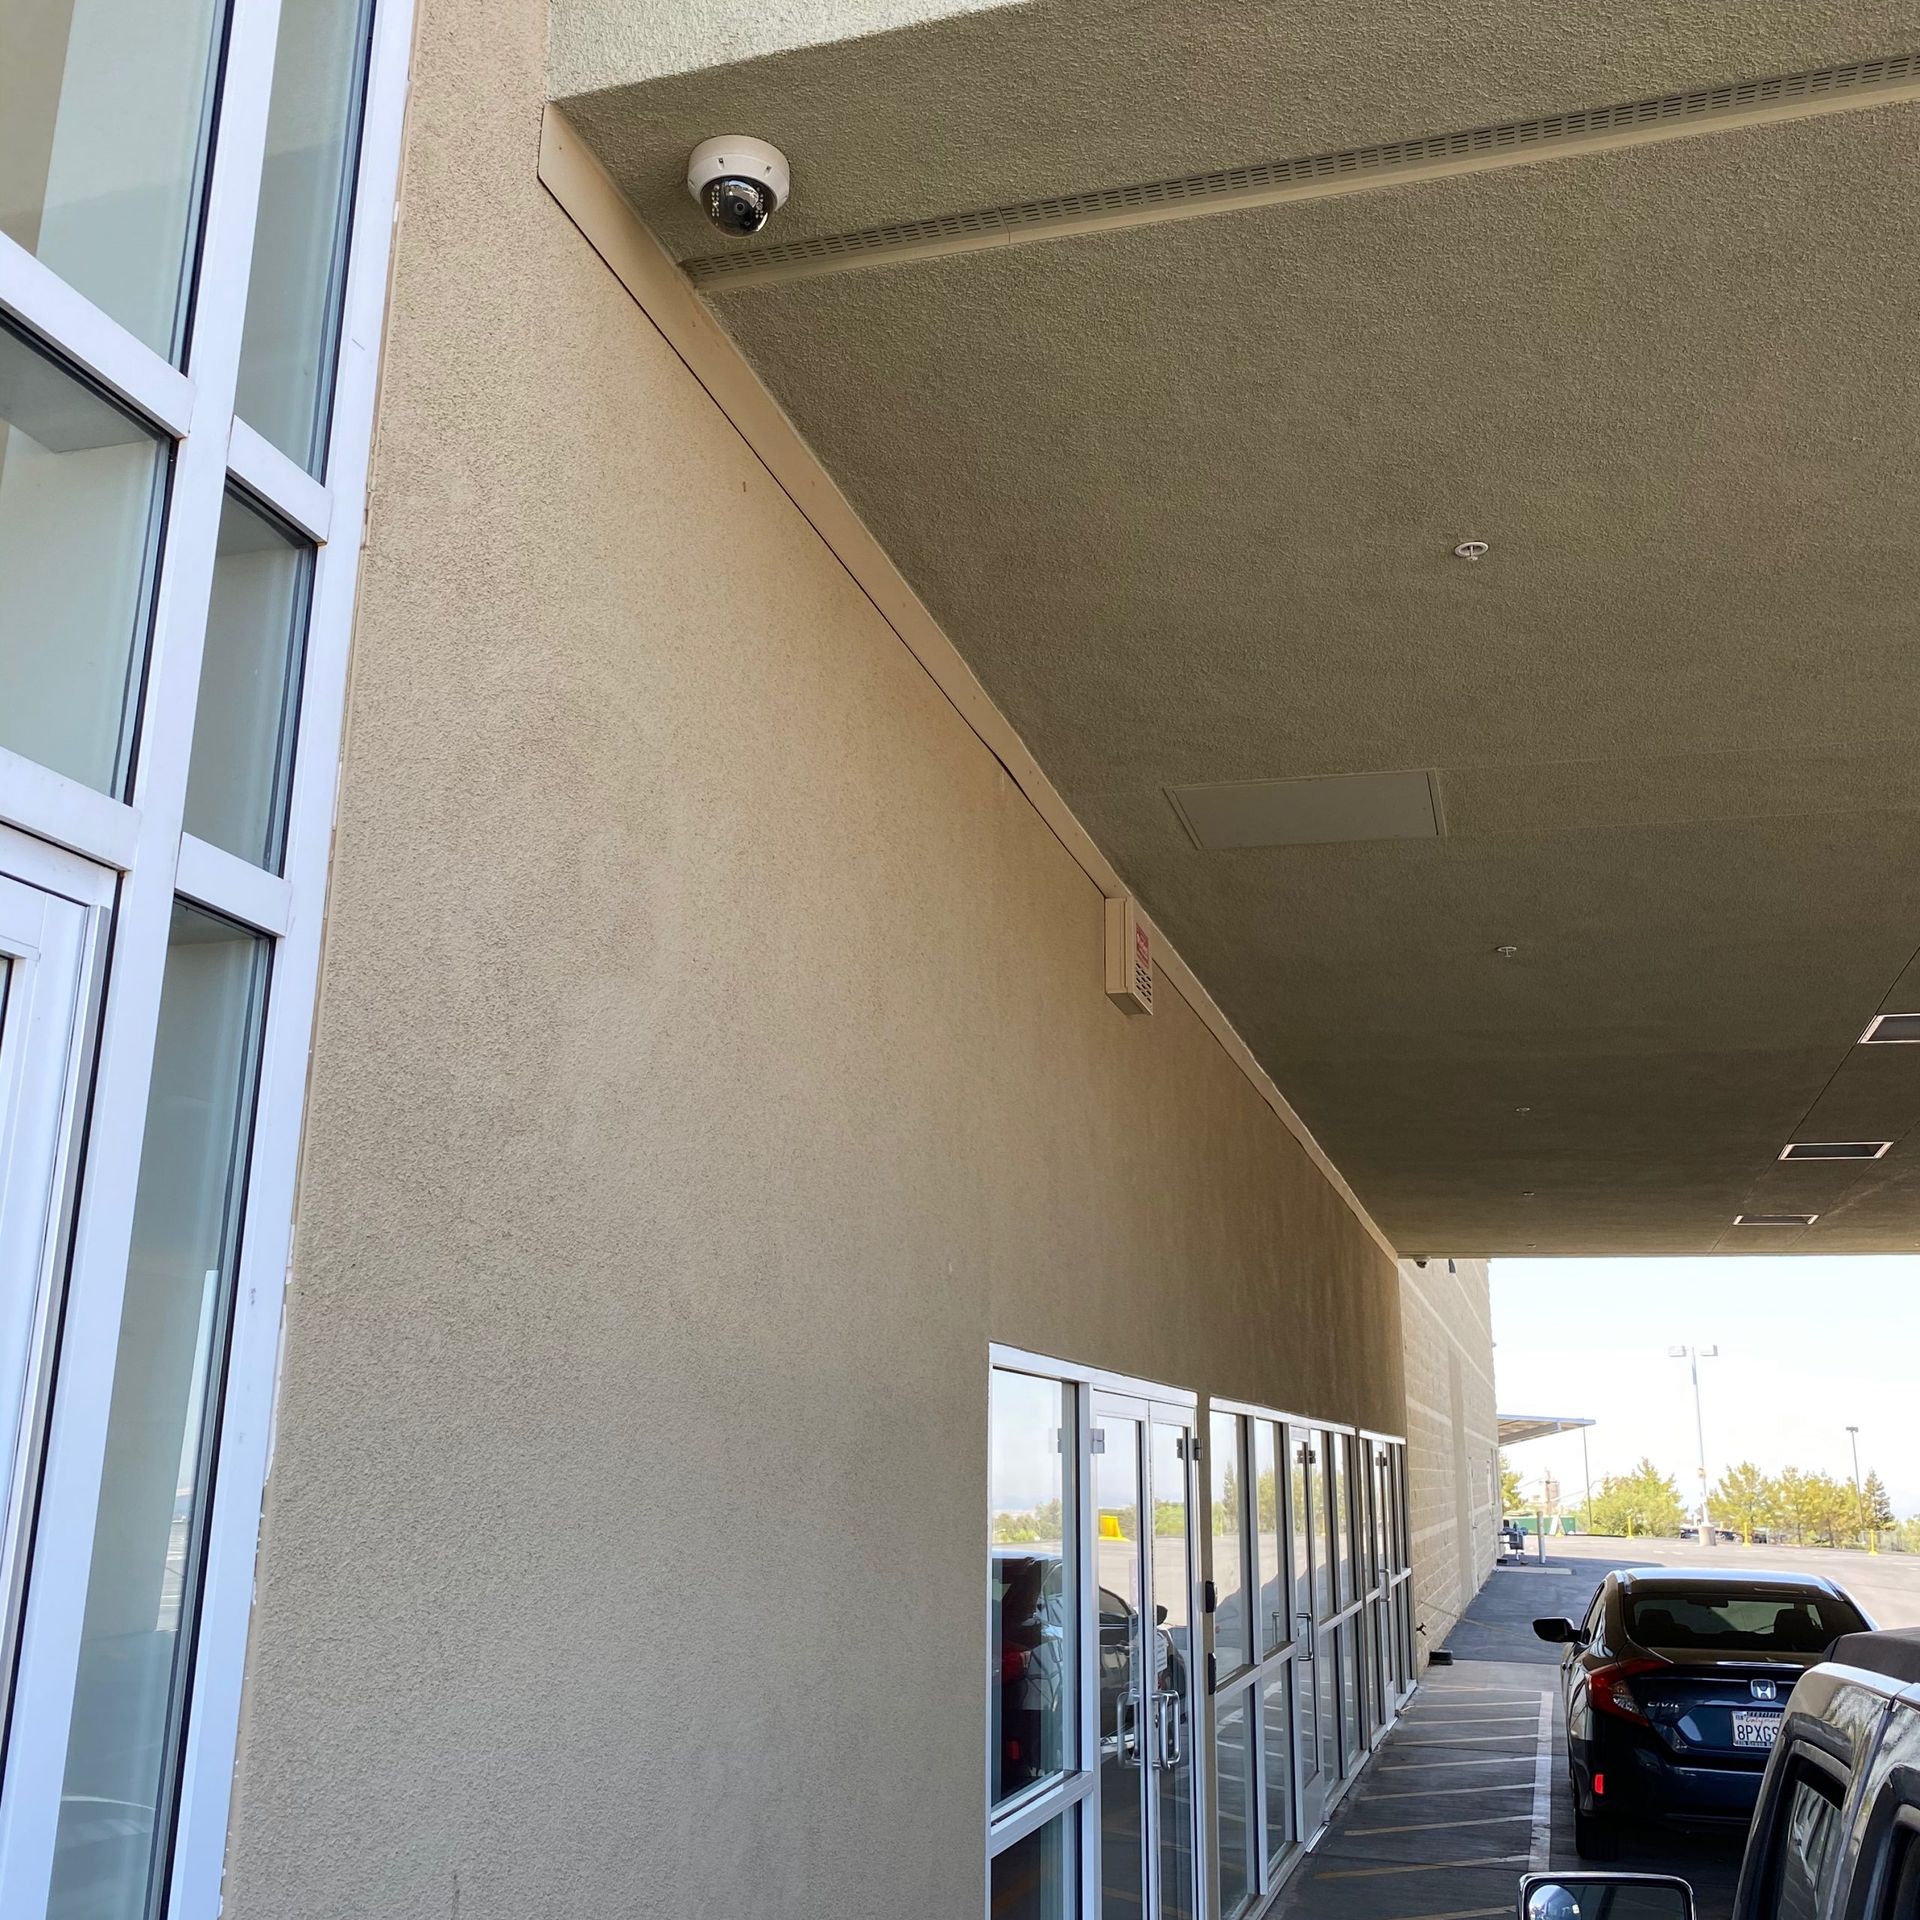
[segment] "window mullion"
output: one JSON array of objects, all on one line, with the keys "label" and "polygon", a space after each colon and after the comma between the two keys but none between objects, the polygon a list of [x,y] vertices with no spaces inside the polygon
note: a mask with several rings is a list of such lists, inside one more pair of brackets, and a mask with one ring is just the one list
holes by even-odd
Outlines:
[{"label": "window mullion", "polygon": [[[104,1008],[87,1172],[78,1219],[8,1742],[5,1799],[0,1804],[0,1911],[37,1912],[47,1899],[79,1657],[169,929],[213,559],[223,497],[245,292],[262,167],[279,0],[234,0],[201,245],[186,427],[173,464],[133,789],[134,845],[117,917],[113,966]],[[55,347],[86,352],[94,339],[66,340],[54,332]]]},{"label": "window mullion", "polygon": [[40,338],[55,344],[66,359],[173,437],[180,437],[190,425],[195,394],[194,383],[7,235],[0,232],[0,308]]}]

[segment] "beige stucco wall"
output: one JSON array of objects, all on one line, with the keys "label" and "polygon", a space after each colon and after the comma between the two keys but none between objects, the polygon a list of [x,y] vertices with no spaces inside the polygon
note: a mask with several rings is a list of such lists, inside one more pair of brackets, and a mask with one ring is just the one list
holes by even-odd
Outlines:
[{"label": "beige stucco wall", "polygon": [[1180,998],[1128,1021],[1101,994],[1101,898],[536,182],[543,13],[426,0],[417,64],[277,1431],[249,1665],[225,1911],[249,1920],[335,1916],[966,1916],[981,1911],[986,1354],[989,1340],[1390,1431],[1403,1425],[1397,1273]]},{"label": "beige stucco wall", "polygon": [[1405,1375],[1410,1534],[1415,1577],[1416,1619],[1427,1628],[1418,1643],[1423,1652],[1440,1645],[1492,1569],[1496,1547],[1495,1468],[1497,1441],[1488,1263],[1480,1259],[1402,1261],[1399,1266]]}]

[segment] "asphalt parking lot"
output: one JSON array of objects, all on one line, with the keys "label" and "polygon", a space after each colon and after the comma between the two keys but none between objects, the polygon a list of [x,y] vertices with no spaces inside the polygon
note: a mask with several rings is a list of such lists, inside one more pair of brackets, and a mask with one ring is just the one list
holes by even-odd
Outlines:
[{"label": "asphalt parking lot", "polygon": [[[1278,1911],[1287,1920],[1492,1920],[1513,1914],[1518,1877],[1531,1868],[1576,1867],[1557,1688],[1557,1650],[1532,1636],[1535,1616],[1579,1617],[1604,1571],[1619,1566],[1715,1564],[1825,1572],[1851,1591],[1879,1625],[1920,1625],[1920,1557],[1598,1539],[1553,1540],[1546,1562],[1496,1568],[1466,1614],[1443,1639],[1455,1664],[1431,1667],[1408,1710],[1336,1811],[1328,1831],[1291,1880]],[[1740,1837],[1633,1832],[1623,1836],[1620,1869],[1677,1873],[1693,1882],[1700,1920],[1729,1920],[1742,1849]]]}]

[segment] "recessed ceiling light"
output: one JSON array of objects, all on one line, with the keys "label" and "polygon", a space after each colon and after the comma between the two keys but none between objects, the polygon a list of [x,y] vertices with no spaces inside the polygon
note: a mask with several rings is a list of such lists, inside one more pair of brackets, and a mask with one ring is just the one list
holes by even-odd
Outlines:
[{"label": "recessed ceiling light", "polygon": [[1489,551],[1489,545],[1486,541],[1470,539],[1457,544],[1453,550],[1454,557],[1471,562],[1485,557]]},{"label": "recessed ceiling light", "polygon": [[1899,1044],[1920,1043],[1920,1013],[1881,1013],[1874,1018],[1860,1037],[1859,1044]]},{"label": "recessed ceiling light", "polygon": [[1878,1160],[1888,1152],[1892,1144],[1890,1140],[1875,1141],[1825,1142],[1794,1142],[1786,1146],[1779,1155],[1781,1161],[1847,1161]]},{"label": "recessed ceiling light", "polygon": [[1752,1227],[1799,1228],[1810,1225],[1818,1218],[1819,1214],[1744,1214],[1735,1215],[1734,1225]]}]

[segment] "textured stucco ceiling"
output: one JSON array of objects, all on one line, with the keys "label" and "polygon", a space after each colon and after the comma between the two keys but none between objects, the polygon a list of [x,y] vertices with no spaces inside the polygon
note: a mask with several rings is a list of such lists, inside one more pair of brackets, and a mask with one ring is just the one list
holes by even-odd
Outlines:
[{"label": "textured stucco ceiling", "polygon": [[[1395,1242],[1408,1253],[1910,1248],[1920,1244],[1920,1138],[1870,1166],[1777,1165],[1788,1138],[1903,1137],[1920,1119],[1920,1048],[1855,1049],[1872,1013],[1920,989],[1920,694],[1914,564],[1920,555],[1920,108],[1909,104],[1490,173],[721,294],[714,308],[1091,830],[1227,1010]],[[1294,12],[1212,7],[1025,6],[589,96],[572,109],[677,252],[712,248],[652,180],[699,134],[731,128],[787,139],[806,189],[783,236],[1457,125],[1920,45],[1920,15],[1902,9],[1623,9],[1571,19],[1479,1],[1409,17]],[[1435,768],[1448,832],[1440,839],[1201,852],[1166,798],[1171,785]],[[1022,88],[1073,103],[1029,141],[975,140],[977,125],[1013,126]],[[1804,1235],[1732,1228],[1739,1211],[1819,1212]],[[901,158],[903,80],[936,151]],[[1093,48],[1071,79],[1045,67],[1072,35]],[[1137,55],[1114,71],[1093,22]],[[1469,535],[1493,544],[1474,566],[1449,554]]]}]

